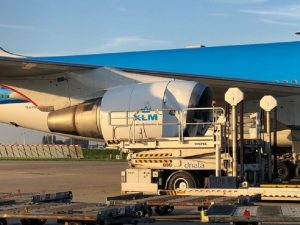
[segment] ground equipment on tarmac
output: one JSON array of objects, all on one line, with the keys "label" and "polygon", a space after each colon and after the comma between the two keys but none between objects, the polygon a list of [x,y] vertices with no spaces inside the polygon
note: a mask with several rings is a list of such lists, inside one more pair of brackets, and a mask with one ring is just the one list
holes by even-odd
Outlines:
[{"label": "ground equipment on tarmac", "polygon": [[[270,96],[264,96],[260,102],[261,112],[244,113],[244,96],[242,91],[237,88],[230,88],[225,95],[226,107],[207,107],[208,103],[202,104],[206,107],[180,108],[154,108],[147,106],[139,110],[109,111],[107,121],[112,139],[107,141],[110,146],[115,147],[128,154],[130,168],[122,172],[122,193],[139,192],[150,194],[156,194],[161,190],[169,190],[195,188],[233,188],[255,186],[264,183],[271,183],[279,178],[282,180],[291,179],[294,167],[289,160],[282,160],[288,136],[283,132],[277,132],[276,115],[277,100]],[[210,96],[206,93],[205,97]]]},{"label": "ground equipment on tarmac", "polygon": [[150,218],[146,217],[145,211],[147,210],[147,206],[141,203],[134,203],[112,206],[102,203],[73,202],[72,199],[73,195],[71,191],[63,192],[43,194],[0,194],[0,225],[7,225],[10,219],[19,219],[22,225],[44,225],[49,220],[55,220],[58,224],[73,225],[90,225],[97,224],[101,225],[120,224],[137,224],[140,222],[154,222]]}]

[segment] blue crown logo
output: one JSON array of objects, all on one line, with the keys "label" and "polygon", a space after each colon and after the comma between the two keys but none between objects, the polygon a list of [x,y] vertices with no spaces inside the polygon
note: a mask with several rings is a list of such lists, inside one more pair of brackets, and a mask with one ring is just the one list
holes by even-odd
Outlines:
[{"label": "blue crown logo", "polygon": [[141,111],[141,112],[145,113],[149,113],[151,111],[151,107],[150,107],[146,105],[145,106],[145,107],[140,109]]}]

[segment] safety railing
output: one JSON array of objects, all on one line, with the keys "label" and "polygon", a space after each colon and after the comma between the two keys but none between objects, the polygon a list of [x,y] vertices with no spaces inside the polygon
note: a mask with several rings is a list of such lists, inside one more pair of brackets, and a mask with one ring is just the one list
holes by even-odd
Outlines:
[{"label": "safety railing", "polygon": [[[142,109],[137,111],[113,111],[109,113],[109,125],[113,127],[113,137],[116,137],[116,129],[127,127],[128,129],[128,139],[133,142],[137,141],[136,134],[137,128],[142,128],[142,130],[146,139],[148,138],[146,132],[146,127],[153,126],[176,126],[178,131],[178,135],[174,136],[165,136],[160,138],[172,138],[177,137],[179,141],[184,141],[185,137],[185,130],[190,126],[215,127],[218,122],[218,118],[225,115],[225,110],[220,107],[209,107],[205,108],[189,108],[181,110],[173,109],[157,109],[153,110],[151,109],[146,111]],[[167,112],[176,118],[176,122],[164,122],[163,114]]]}]

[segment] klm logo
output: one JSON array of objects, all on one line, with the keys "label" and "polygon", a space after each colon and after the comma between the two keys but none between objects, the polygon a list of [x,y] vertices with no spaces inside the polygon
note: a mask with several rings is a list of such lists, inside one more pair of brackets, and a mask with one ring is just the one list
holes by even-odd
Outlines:
[{"label": "klm logo", "polygon": [[158,119],[158,114],[156,113],[151,113],[151,108],[146,106],[145,107],[141,109],[141,113],[138,113],[134,115],[134,119],[140,121],[157,121]]},{"label": "klm logo", "polygon": [[144,114],[135,114],[134,117],[135,120],[144,121],[156,121],[158,120],[158,116],[157,114],[147,113],[148,114],[142,113]]}]

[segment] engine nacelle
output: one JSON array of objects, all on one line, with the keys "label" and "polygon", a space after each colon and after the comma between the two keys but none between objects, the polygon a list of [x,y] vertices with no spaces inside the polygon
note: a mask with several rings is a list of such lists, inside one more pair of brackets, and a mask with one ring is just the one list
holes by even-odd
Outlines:
[{"label": "engine nacelle", "polygon": [[[179,131],[178,123],[182,115],[184,122],[194,122],[194,118],[205,121],[210,119],[210,112],[205,112],[201,113],[193,111],[187,111],[181,115],[175,112],[181,111],[187,108],[206,107],[210,107],[212,98],[210,89],[205,85],[198,82],[188,81],[174,81],[167,81],[148,83],[140,83],[121,86],[108,90],[101,99],[91,101],[72,107],[51,112],[48,117],[48,126],[51,131],[60,133],[77,135],[87,137],[103,139],[107,141],[111,140],[132,138],[134,136],[138,139],[168,137],[178,136]],[[192,136],[196,134],[195,129],[192,125],[184,127],[185,135]]]}]

